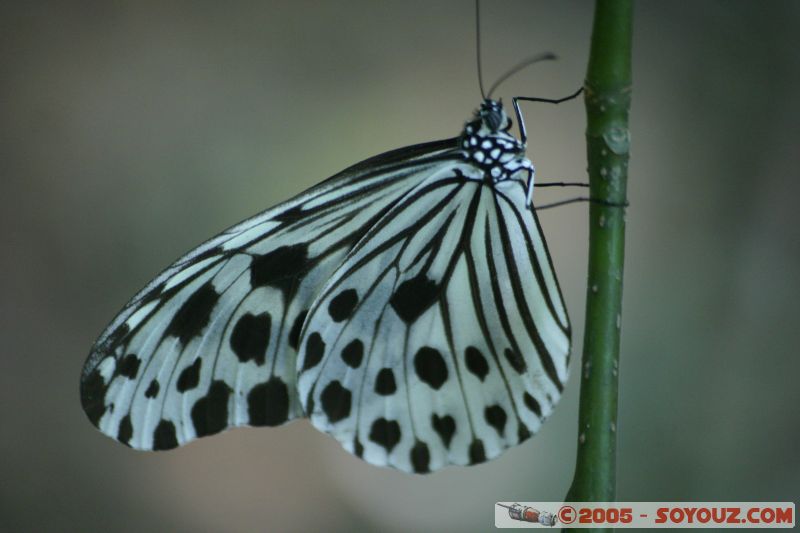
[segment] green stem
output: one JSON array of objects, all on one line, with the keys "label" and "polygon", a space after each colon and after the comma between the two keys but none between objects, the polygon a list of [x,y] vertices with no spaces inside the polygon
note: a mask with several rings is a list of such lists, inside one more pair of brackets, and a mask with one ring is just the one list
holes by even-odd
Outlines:
[{"label": "green stem", "polygon": [[616,430],[618,387],[618,357],[619,353],[624,245],[626,190],[629,149],[628,115],[631,91],[632,0],[596,0],[590,56],[585,85],[585,102],[587,113],[587,143],[590,196],[597,200],[590,205],[589,253],[586,317],[581,377],[578,450],[574,479],[567,495],[567,501],[614,501],[616,494]]}]

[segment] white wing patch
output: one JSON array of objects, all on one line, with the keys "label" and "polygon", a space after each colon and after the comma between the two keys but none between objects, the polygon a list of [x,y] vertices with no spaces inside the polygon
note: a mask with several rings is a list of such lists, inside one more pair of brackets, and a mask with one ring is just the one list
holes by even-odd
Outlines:
[{"label": "white wing patch", "polygon": [[302,333],[298,391],[314,426],[333,435],[349,451],[373,464],[391,466],[407,472],[426,473],[450,464],[463,465],[487,461],[536,432],[559,398],[566,377],[569,351],[569,328],[561,297],[535,215],[525,207],[525,187],[517,178],[492,187],[482,182],[482,175],[468,165],[453,165],[446,176],[430,176],[387,212],[357,244],[311,308]]}]

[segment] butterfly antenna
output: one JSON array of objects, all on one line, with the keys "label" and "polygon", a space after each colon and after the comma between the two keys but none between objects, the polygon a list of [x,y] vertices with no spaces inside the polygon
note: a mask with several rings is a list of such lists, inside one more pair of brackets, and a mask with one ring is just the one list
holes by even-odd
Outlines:
[{"label": "butterfly antenna", "polygon": [[481,50],[480,14],[480,0],[476,0],[475,4],[476,36],[476,49],[477,69],[480,92],[483,99],[488,98],[484,90],[482,73]]},{"label": "butterfly antenna", "polygon": [[492,93],[505,81],[509,78],[525,68],[537,62],[551,60],[556,60],[557,56],[553,53],[549,52],[538,54],[524,60],[513,67],[500,77],[490,88],[488,93],[484,98],[491,98]]}]

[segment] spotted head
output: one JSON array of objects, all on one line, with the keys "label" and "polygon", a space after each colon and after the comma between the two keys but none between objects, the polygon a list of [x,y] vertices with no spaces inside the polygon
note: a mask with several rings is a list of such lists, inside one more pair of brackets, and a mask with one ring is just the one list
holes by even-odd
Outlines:
[{"label": "spotted head", "polygon": [[473,117],[465,126],[460,138],[460,147],[464,153],[465,158],[484,172],[484,179],[495,183],[508,179],[519,170],[524,169],[531,173],[533,165],[525,156],[525,144],[511,134],[512,120],[506,113],[500,101],[485,99],[475,112]]}]

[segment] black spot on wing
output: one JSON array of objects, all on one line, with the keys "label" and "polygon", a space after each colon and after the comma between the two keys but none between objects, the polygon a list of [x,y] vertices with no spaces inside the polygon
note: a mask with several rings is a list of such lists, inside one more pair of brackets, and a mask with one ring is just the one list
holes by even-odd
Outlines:
[{"label": "black spot on wing", "polygon": [[126,414],[122,419],[119,426],[117,436],[117,440],[125,445],[129,445],[130,440],[132,436],[133,430],[131,421],[130,414]]},{"label": "black spot on wing", "polygon": [[471,444],[469,450],[470,464],[482,463],[486,461],[485,448],[484,450],[483,442],[479,439],[475,439]]},{"label": "black spot on wing", "polygon": [[363,450],[363,445],[357,437],[355,438],[354,439],[354,453],[357,457],[362,458],[364,449]]},{"label": "black spot on wing", "polygon": [[228,427],[228,402],[232,390],[224,381],[216,380],[212,382],[207,394],[196,401],[191,411],[191,416],[195,431],[198,437],[210,435],[218,433]]},{"label": "black spot on wing", "polygon": [[518,421],[518,442],[520,443],[530,438],[532,434],[522,421]]},{"label": "black spot on wing", "polygon": [[414,364],[416,373],[419,379],[431,386],[433,388],[438,390],[448,378],[448,370],[445,362],[438,350],[425,346],[418,350],[414,358]]},{"label": "black spot on wing", "polygon": [[320,396],[323,411],[331,423],[335,423],[350,416],[352,398],[352,394],[350,390],[344,387],[337,379],[329,383],[322,392]]},{"label": "black spot on wing", "polygon": [[154,430],[153,439],[153,450],[166,450],[174,448],[178,446],[175,425],[168,420],[162,419]]},{"label": "black spot on wing", "polygon": [[328,309],[329,314],[332,320],[336,322],[340,322],[350,317],[358,302],[358,295],[356,290],[351,288],[342,291],[329,302]]},{"label": "black spot on wing", "polygon": [[288,342],[290,347],[296,350],[298,349],[299,345],[300,336],[304,322],[307,316],[309,310],[307,309],[300,312],[295,319],[291,328],[290,332],[288,336]]},{"label": "black spot on wing", "polygon": [[369,437],[371,441],[385,448],[388,454],[397,444],[401,438],[401,430],[398,422],[393,420],[388,420],[384,418],[378,418],[372,424]]},{"label": "black spot on wing", "polygon": [[524,402],[527,408],[537,415],[537,417],[541,418],[541,409],[540,404],[536,401],[534,397],[527,392],[525,392],[523,396]]},{"label": "black spot on wing", "polygon": [[293,293],[300,277],[305,270],[308,259],[307,253],[308,249],[306,243],[300,243],[295,245],[279,247],[267,253],[254,258],[250,267],[250,280],[253,287],[271,286],[279,289],[288,295]]},{"label": "black spot on wing", "polygon": [[481,352],[476,348],[472,346],[468,346],[465,351],[465,360],[468,370],[476,376],[482,381],[484,380],[489,371],[488,362]]},{"label": "black spot on wing", "polygon": [[504,354],[509,363],[512,367],[517,373],[521,374],[525,372],[527,368],[524,358],[519,353],[511,349],[507,348],[504,350]]},{"label": "black spot on wing", "polygon": [[429,471],[430,453],[427,444],[418,440],[410,452],[410,460],[415,473],[428,473]]},{"label": "black spot on wing", "polygon": [[80,391],[82,407],[93,425],[97,426],[106,411],[105,401],[105,397],[108,387],[99,371],[95,369],[81,381]]},{"label": "black spot on wing", "polygon": [[254,387],[248,395],[248,404],[249,424],[255,426],[276,426],[284,423],[288,420],[289,412],[289,392],[287,384],[278,377],[273,376],[269,380]]},{"label": "black spot on wing", "polygon": [[181,372],[176,383],[177,390],[182,393],[195,388],[199,382],[201,366],[202,366],[202,358],[198,356],[190,366],[184,368]]},{"label": "black spot on wing", "polygon": [[230,337],[230,345],[240,362],[244,363],[252,360],[259,366],[265,364],[266,353],[270,337],[271,321],[270,315],[265,312],[258,315],[247,313],[239,318]]},{"label": "black spot on wing", "polygon": [[303,361],[303,365],[301,371],[305,371],[318,365],[323,357],[325,349],[325,344],[321,336],[317,331],[308,336],[308,340],[306,342],[306,346],[305,357]]},{"label": "black spot on wing", "polygon": [[377,373],[375,384],[375,392],[382,396],[386,396],[394,394],[397,390],[396,383],[393,371],[389,368],[383,368]]},{"label": "black spot on wing", "polygon": [[128,354],[119,361],[116,368],[118,374],[130,379],[135,379],[138,373],[141,361],[135,354]]},{"label": "black spot on wing", "polygon": [[439,435],[443,442],[448,449],[453,436],[456,430],[455,420],[451,416],[447,415],[440,417],[434,413],[431,418],[431,424],[433,428]]},{"label": "black spot on wing", "polygon": [[288,224],[300,220],[304,215],[303,205],[301,203],[290,208],[283,210],[274,216],[270,219],[275,222],[279,222],[283,224]]},{"label": "black spot on wing", "polygon": [[493,405],[485,408],[484,413],[484,418],[488,424],[495,428],[499,435],[503,437],[505,425],[507,421],[507,415],[504,409],[498,405]]},{"label": "black spot on wing", "polygon": [[364,347],[362,342],[358,339],[354,339],[344,347],[341,353],[342,360],[349,366],[354,369],[360,367],[363,357]]},{"label": "black spot on wing", "polygon": [[153,379],[149,384],[144,394],[146,398],[150,399],[155,398],[158,394],[160,389],[160,385],[157,379]]},{"label": "black spot on wing", "polygon": [[189,297],[175,314],[166,329],[165,334],[177,337],[183,346],[187,345],[192,339],[200,334],[209,322],[211,313],[217,302],[219,297],[211,282],[207,282]]},{"label": "black spot on wing", "polygon": [[390,304],[401,319],[408,324],[415,321],[430,307],[437,301],[440,293],[440,287],[432,280],[422,274],[401,283],[390,298]]}]

